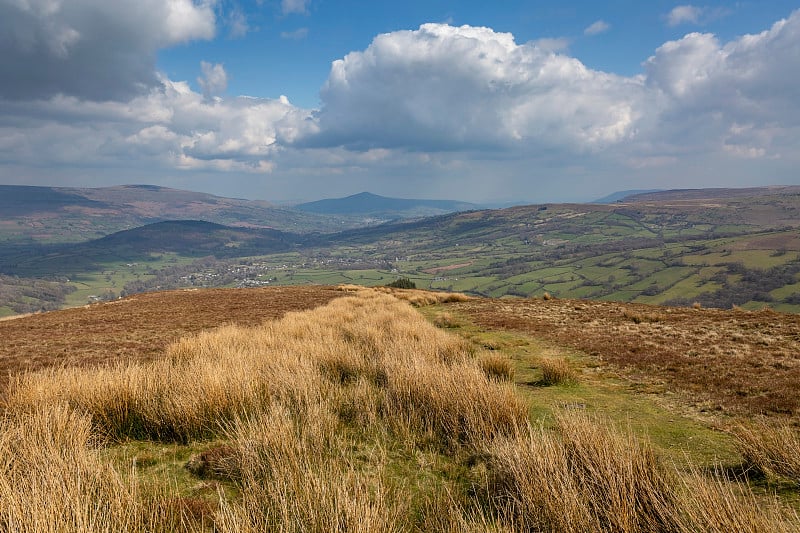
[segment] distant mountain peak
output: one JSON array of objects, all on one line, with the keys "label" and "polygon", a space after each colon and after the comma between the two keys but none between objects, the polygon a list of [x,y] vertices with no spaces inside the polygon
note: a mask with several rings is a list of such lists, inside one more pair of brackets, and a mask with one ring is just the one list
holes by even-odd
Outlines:
[{"label": "distant mountain peak", "polygon": [[451,200],[440,200],[418,199],[395,198],[378,195],[367,191],[363,191],[343,198],[326,199],[300,204],[293,207],[297,210],[321,214],[368,216],[391,219],[402,218],[411,218],[436,215],[459,211],[473,210],[479,207],[470,203]]}]

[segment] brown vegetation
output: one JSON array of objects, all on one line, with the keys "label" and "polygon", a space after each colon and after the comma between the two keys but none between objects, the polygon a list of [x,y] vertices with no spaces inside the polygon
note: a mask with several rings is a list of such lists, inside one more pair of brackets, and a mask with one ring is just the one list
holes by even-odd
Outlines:
[{"label": "brown vegetation", "polygon": [[746,465],[758,472],[771,476],[787,478],[800,486],[800,429],[788,424],[777,425],[759,421],[738,426],[733,432],[737,439],[740,450],[745,459]]},{"label": "brown vegetation", "polygon": [[282,316],[285,312],[307,309],[323,304],[343,294],[327,287],[260,288],[258,289],[218,289],[174,291],[142,294],[103,304],[39,314],[19,319],[0,322],[0,397],[10,375],[55,366],[85,366],[131,360],[142,361],[161,357],[168,345],[187,335],[226,324],[254,325]]},{"label": "brown vegetation", "polygon": [[576,370],[572,367],[566,359],[555,357],[541,357],[538,363],[542,373],[542,379],[541,381],[543,385],[567,385],[577,383],[578,377]]},{"label": "brown vegetation", "polygon": [[[662,460],[651,445],[601,418],[578,411],[556,412],[554,429],[528,421],[528,406],[508,379],[512,368],[499,354],[480,352],[472,343],[430,324],[408,304],[380,291],[358,291],[311,310],[290,313],[259,326],[227,326],[180,339],[155,361],[133,361],[97,368],[50,369],[20,376],[9,389],[0,423],[0,531],[377,531],[614,531],[634,533],[656,531],[800,531],[800,520],[769,497],[755,497],[748,486],[694,472],[683,474]],[[109,462],[107,450],[131,440],[194,443],[203,440],[205,449],[187,465],[198,477],[213,478],[219,491],[204,496],[177,494],[167,478],[159,488],[142,483],[138,464]]]},{"label": "brown vegetation", "polygon": [[686,400],[701,410],[750,414],[765,413],[784,416],[800,417],[800,316],[766,311],[751,312],[739,310],[689,309],[581,300],[475,299],[455,305],[450,311],[464,314],[482,327],[515,330],[577,349],[624,369],[634,381],[664,383],[670,390],[686,392]]}]

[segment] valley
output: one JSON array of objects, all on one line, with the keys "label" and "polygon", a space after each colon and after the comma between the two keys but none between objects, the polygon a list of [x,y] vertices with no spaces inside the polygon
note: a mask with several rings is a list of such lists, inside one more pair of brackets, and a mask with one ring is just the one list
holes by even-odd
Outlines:
[{"label": "valley", "polygon": [[757,309],[768,307],[781,312],[800,312],[800,236],[800,192],[797,187],[648,192],[611,204],[549,204],[455,213],[330,232],[291,232],[271,228],[235,227],[201,221],[164,221],[77,243],[9,242],[0,245],[0,274],[17,277],[21,286],[37,281],[63,285],[38,297],[34,291],[17,290],[0,302],[0,315],[73,305],[145,291],[186,287],[234,287],[279,285],[356,283],[367,286],[382,285],[402,276],[411,279],[418,287],[496,297],[550,296],[680,306]]}]

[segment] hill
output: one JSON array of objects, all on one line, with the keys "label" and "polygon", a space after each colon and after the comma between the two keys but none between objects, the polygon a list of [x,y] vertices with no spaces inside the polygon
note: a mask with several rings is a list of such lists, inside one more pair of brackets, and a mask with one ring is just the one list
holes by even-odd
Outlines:
[{"label": "hill", "polygon": [[472,210],[479,207],[474,204],[449,200],[403,199],[380,196],[365,191],[348,197],[333,199],[327,199],[295,205],[295,209],[305,212],[336,215],[365,216],[385,219],[414,218],[444,214],[451,212]]},{"label": "hill", "polygon": [[[550,204],[465,212],[348,230],[333,234],[293,234],[253,228],[234,228],[187,222],[157,225],[96,241],[86,246],[5,246],[0,257],[0,274],[43,279],[51,283],[67,283],[70,287],[36,285],[37,280],[23,279],[0,306],[0,314],[85,303],[90,299],[151,290],[182,287],[357,283],[367,285],[382,285],[402,276],[412,279],[419,287],[466,292],[484,296],[535,296],[547,293],[560,298],[584,298],[670,305],[757,309],[767,306],[786,312],[800,312],[800,240],[798,236],[800,197],[793,187],[738,191],[720,190],[656,193],[642,201],[607,204]],[[40,306],[36,296],[37,290],[47,300]]]},{"label": "hill", "polygon": [[593,201],[590,203],[602,204],[606,204],[619,202],[630,196],[661,192],[661,190],[649,189],[651,190],[632,190],[618,191]]},{"label": "hill", "polygon": [[87,241],[119,231],[165,220],[200,220],[238,227],[269,228],[297,232],[315,231],[324,232],[363,225],[364,221],[342,216],[323,215],[275,207],[267,202],[226,198],[208,194],[147,185],[129,185],[101,188],[65,188],[0,185],[0,242],[26,242],[49,243]]},{"label": "hill", "polygon": [[682,201],[695,202],[709,200],[724,200],[738,198],[744,198],[783,195],[800,195],[800,186],[766,186],[764,187],[738,188],[681,189],[661,191],[645,191],[625,196],[623,200],[627,203]]},{"label": "hill", "polygon": [[684,310],[602,302],[468,298],[458,294],[348,287],[180,291],[142,295],[76,309],[0,321],[0,375],[17,374],[0,386],[0,523],[14,524],[14,531],[66,530],[109,531],[124,525],[127,531],[435,531],[744,531],[798,532],[800,434],[797,429],[799,373],[795,357],[800,329],[797,317],[767,312]]}]

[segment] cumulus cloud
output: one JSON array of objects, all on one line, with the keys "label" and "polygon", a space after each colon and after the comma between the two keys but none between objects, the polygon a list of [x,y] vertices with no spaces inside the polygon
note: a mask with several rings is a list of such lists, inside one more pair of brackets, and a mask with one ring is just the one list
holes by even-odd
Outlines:
[{"label": "cumulus cloud", "polygon": [[138,0],[134,2],[109,2],[105,0],[0,0],[0,46],[4,52],[0,56],[0,97],[13,99],[46,98],[60,93],[95,100],[129,98],[159,84],[154,69],[156,50],[195,39],[209,39],[215,35],[215,16],[211,0],[196,3],[191,0]]},{"label": "cumulus cloud", "polygon": [[521,146],[567,146],[578,150],[598,148],[631,135],[631,127],[641,112],[639,101],[640,81],[588,69],[578,60],[543,49],[535,44],[517,44],[511,34],[495,32],[488,28],[426,24],[414,31],[402,31],[377,36],[365,51],[352,53],[333,63],[329,77],[321,91],[322,107],[318,117],[322,132],[316,143],[345,145],[360,149],[374,147],[404,147],[416,150],[479,149]]},{"label": "cumulus cloud", "polygon": [[[708,149],[709,145],[722,145],[730,153],[777,156],[788,142],[798,149],[795,141],[800,123],[800,110],[796,98],[796,88],[800,78],[800,11],[795,11],[789,18],[775,23],[770,29],[756,35],[746,35],[723,45],[713,34],[691,33],[679,40],[664,43],[645,64],[647,85],[661,100],[661,112],[658,118],[661,135],[674,137],[672,142]],[[674,133],[683,127],[681,135]]]},{"label": "cumulus cloud", "polygon": [[[261,173],[272,168],[272,158],[284,147],[291,145],[297,138],[314,131],[315,125],[309,120],[309,112],[295,107],[284,97],[276,100],[246,97],[210,100],[192,90],[187,83],[161,79],[160,86],[127,102],[92,102],[62,95],[45,101],[27,102],[0,101],[0,159],[13,150],[16,161],[31,165],[73,165],[123,163],[136,166],[153,165],[168,168],[230,170]],[[23,126],[18,123],[20,114],[29,117]]]},{"label": "cumulus cloud", "polygon": [[310,0],[281,0],[281,9],[283,14],[285,15],[293,13],[302,14],[306,14],[308,11],[307,7]]},{"label": "cumulus cloud", "polygon": [[609,30],[611,26],[603,20],[599,20],[584,29],[584,35],[591,36],[600,34],[605,32]]},{"label": "cumulus cloud", "polygon": [[202,76],[196,79],[200,85],[204,95],[208,98],[222,94],[227,88],[227,74],[222,64],[212,64],[202,60],[201,65]]},{"label": "cumulus cloud", "polygon": [[[0,85],[0,162],[4,165],[74,168],[130,168],[241,173],[274,173],[272,178],[293,187],[303,178],[332,187],[330,176],[367,181],[371,177],[413,177],[422,181],[441,178],[451,184],[467,180],[475,191],[490,192],[502,183],[524,182],[533,171],[569,176],[630,173],[684,175],[674,170],[685,161],[696,161],[697,168],[757,168],[759,172],[800,165],[800,106],[796,97],[800,74],[800,10],[765,31],[724,42],[710,33],[692,33],[658,47],[644,63],[641,75],[626,77],[590,69],[558,47],[539,41],[518,44],[512,35],[478,27],[426,24],[415,30],[378,35],[368,47],[334,62],[321,92],[320,110],[297,108],[286,98],[225,97],[228,76],[222,64],[202,63],[199,93],[185,82],[170,80],[154,71],[152,59],[142,60],[140,73],[126,79],[128,92],[118,89],[102,98],[69,85],[69,77],[57,78],[43,92],[11,98],[8,86]],[[40,6],[34,21],[51,17],[53,28],[73,28],[77,34],[56,31],[9,36],[3,31],[0,38],[15,43],[11,56],[26,51],[75,64],[84,39],[95,43],[117,37],[97,35],[63,17],[67,4],[29,0],[24,6]],[[153,45],[142,45],[140,33],[159,35],[160,47],[213,34],[213,15],[208,28],[191,20],[172,29],[138,30],[122,40],[139,45],[139,53],[150,54]],[[175,2],[200,15],[209,4]],[[116,55],[125,47],[115,43],[101,47]],[[0,0],[0,10],[9,13],[8,0]],[[19,81],[4,75],[11,87]],[[87,5],[88,0],[73,0],[73,4]]]}]

